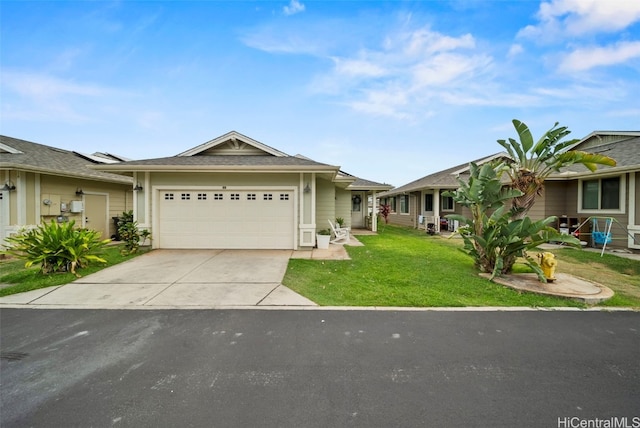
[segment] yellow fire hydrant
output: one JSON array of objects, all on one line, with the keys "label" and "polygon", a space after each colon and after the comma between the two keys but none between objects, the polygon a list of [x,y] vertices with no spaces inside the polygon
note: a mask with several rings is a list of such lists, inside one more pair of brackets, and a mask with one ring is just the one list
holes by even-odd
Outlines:
[{"label": "yellow fire hydrant", "polygon": [[547,282],[552,282],[556,280],[555,275],[555,271],[557,266],[557,262],[553,253],[549,252],[538,253],[538,257],[540,261],[539,263],[542,269],[543,273],[547,280]]}]

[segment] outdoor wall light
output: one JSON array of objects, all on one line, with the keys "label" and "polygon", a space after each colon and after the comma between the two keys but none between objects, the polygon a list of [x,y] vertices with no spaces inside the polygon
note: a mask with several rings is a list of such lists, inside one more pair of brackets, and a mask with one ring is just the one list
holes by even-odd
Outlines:
[{"label": "outdoor wall light", "polygon": [[84,195],[84,193],[82,189],[81,188],[77,188],[75,194],[78,196]]},{"label": "outdoor wall light", "polygon": [[309,193],[311,190],[309,183],[307,183],[304,188],[304,190],[303,188],[304,193]]},{"label": "outdoor wall light", "polygon": [[12,191],[16,189],[16,186],[11,181],[7,181],[2,188],[3,191]]},{"label": "outdoor wall light", "polygon": [[143,190],[143,188],[139,182],[137,182],[136,186],[132,189],[135,191],[139,191]]}]

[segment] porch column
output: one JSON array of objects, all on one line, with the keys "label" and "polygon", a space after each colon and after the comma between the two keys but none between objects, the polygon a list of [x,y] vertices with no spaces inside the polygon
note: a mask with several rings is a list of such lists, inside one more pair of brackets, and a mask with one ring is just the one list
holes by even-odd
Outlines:
[{"label": "porch column", "polygon": [[433,207],[435,226],[437,232],[440,232],[440,190],[441,189],[437,188],[433,190]]},{"label": "porch column", "polygon": [[372,193],[372,217],[371,221],[372,229],[373,232],[377,232],[377,202],[377,192],[374,190]]}]

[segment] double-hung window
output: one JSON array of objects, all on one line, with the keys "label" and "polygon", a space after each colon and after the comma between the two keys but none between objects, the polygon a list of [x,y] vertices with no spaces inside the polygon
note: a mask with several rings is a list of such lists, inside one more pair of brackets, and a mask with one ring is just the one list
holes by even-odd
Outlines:
[{"label": "double-hung window", "polygon": [[409,195],[403,195],[401,196],[400,197],[400,213],[403,214],[408,214],[409,212]]},{"label": "double-hung window", "polygon": [[579,212],[624,212],[623,202],[624,188],[625,183],[622,177],[612,177],[584,180],[580,181],[579,190]]},{"label": "double-hung window", "polygon": [[444,211],[454,211],[455,207],[453,198],[450,196],[441,196],[441,210]]}]

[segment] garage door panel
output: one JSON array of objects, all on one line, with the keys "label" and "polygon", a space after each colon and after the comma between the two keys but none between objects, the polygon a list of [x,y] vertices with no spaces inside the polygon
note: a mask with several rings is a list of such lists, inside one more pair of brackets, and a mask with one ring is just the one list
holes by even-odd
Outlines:
[{"label": "garage door panel", "polygon": [[159,247],[164,248],[223,248],[246,249],[290,249],[294,247],[295,217],[292,191],[266,190],[261,189],[237,191],[237,190],[212,191],[192,190],[186,189],[177,191],[161,191],[159,201]]}]

